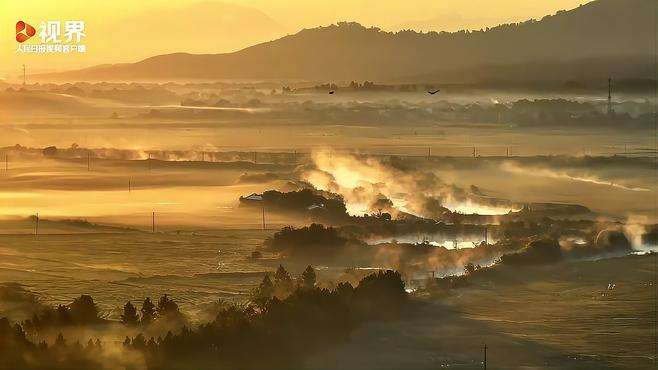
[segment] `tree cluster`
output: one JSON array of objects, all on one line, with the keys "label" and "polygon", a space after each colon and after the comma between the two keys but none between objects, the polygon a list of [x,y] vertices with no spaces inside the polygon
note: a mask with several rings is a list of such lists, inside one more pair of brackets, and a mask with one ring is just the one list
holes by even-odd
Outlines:
[{"label": "tree cluster", "polygon": [[347,244],[348,240],[340,235],[339,231],[335,228],[313,223],[309,226],[300,228],[286,227],[283,228],[265,241],[265,245],[269,250],[296,258],[328,257],[335,256]]},{"label": "tree cluster", "polygon": [[158,319],[164,320],[177,323],[184,323],[185,319],[183,315],[180,311],[177,303],[170,298],[166,293],[158,301],[156,306],[149,297],[145,298],[138,313],[137,309],[130,300],[124,305],[121,317],[121,322],[127,326],[148,325]]},{"label": "tree cluster", "polygon": [[257,290],[262,294],[254,297],[254,304],[245,307],[227,306],[220,311],[214,321],[202,325],[195,330],[184,328],[180,333],[174,334],[170,332],[163,338],[146,338],[141,334],[133,338],[126,338],[124,345],[126,349],[138,351],[144,355],[149,368],[297,368],[307,356],[321,348],[344,341],[356,326],[368,320],[385,320],[395,318],[403,309],[407,296],[400,273],[392,271],[382,271],[365,277],[355,288],[348,283],[341,283],[333,290],[321,289],[315,286],[315,271],[309,266],[300,277],[296,289],[284,299],[280,299],[275,295],[277,284],[287,284],[288,275],[281,266],[275,275],[275,284],[267,275]]},{"label": "tree cluster", "polygon": [[[112,365],[129,369],[145,363],[148,369],[207,369],[296,368],[315,351],[344,341],[356,326],[368,320],[394,319],[403,308],[407,297],[400,274],[393,271],[383,271],[367,276],[355,287],[347,283],[340,283],[333,291],[316,287],[315,271],[308,267],[297,280],[296,288],[280,299],[277,289],[284,290],[295,283],[282,266],[275,273],[275,283],[266,278],[258,289],[269,289],[268,299],[245,306],[228,305],[222,308],[213,321],[192,329],[186,326],[176,333],[170,331],[163,337],[146,337],[142,332],[132,337],[126,337],[120,352],[114,355],[104,352],[101,341],[90,339],[85,346],[78,342],[68,343],[61,332],[51,345],[44,341],[36,343],[31,340],[20,323],[12,324],[5,318],[0,318],[0,369],[84,369],[107,368],[105,361],[113,361]],[[141,315],[138,322],[138,310],[129,301],[124,308],[122,322],[132,325],[152,319],[180,314],[177,305],[167,296],[163,296],[155,306],[148,298],[140,311]],[[99,320],[91,297],[85,296],[68,306],[79,325],[90,325]],[[133,364],[130,359],[141,359]]]}]

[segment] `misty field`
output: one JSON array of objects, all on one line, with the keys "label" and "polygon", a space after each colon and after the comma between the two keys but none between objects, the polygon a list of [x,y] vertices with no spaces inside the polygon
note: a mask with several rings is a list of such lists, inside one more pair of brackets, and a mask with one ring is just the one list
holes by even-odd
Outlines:
[{"label": "misty field", "polygon": [[175,297],[186,310],[200,310],[200,305],[221,299],[244,300],[249,289],[254,286],[271,267],[249,260],[251,252],[261,244],[267,232],[256,230],[231,230],[178,235],[174,233],[154,235],[142,232],[116,232],[98,233],[92,232],[68,234],[0,236],[0,280],[20,283],[30,290],[43,293],[42,299],[52,303],[67,303],[81,294],[90,294],[99,300],[101,309],[110,317],[118,317],[118,310],[127,300],[142,297],[156,297],[166,293]]},{"label": "misty field", "polygon": [[302,2],[298,1],[176,0],[89,2],[36,0],[39,6],[0,5],[6,28],[15,22],[16,35],[0,39],[0,106],[0,370],[390,370],[411,369],[580,370],[655,369],[658,362],[658,179],[656,26],[657,0],[358,1]]},{"label": "misty field", "polygon": [[[564,263],[556,265],[481,271],[471,276],[468,286],[452,291],[418,290],[415,304],[397,322],[369,324],[357,330],[344,345],[309,359],[309,368],[428,368],[447,367],[468,369],[479,364],[483,344],[488,344],[489,368],[517,368],[530,367],[580,369],[648,368],[654,359],[650,355],[655,338],[655,276],[656,256],[650,255]],[[249,256],[271,232],[259,230],[236,230],[153,234],[137,231],[108,230],[102,233],[91,230],[80,232],[80,225],[68,226],[68,234],[24,235],[4,235],[0,237],[0,281],[16,281],[48,303],[67,303],[81,294],[91,294],[98,302],[103,315],[109,318],[118,318],[123,303],[130,299],[171,294],[193,321],[207,318],[206,304],[220,299],[239,302],[248,299],[248,293],[279,261],[252,261]],[[1,307],[3,314],[19,320],[24,313],[7,303]]]},{"label": "misty field", "polygon": [[[418,369],[479,369],[486,343],[489,369],[649,369],[654,362],[656,280],[655,158],[651,99],[641,95],[619,95],[614,116],[605,115],[605,101],[595,94],[472,91],[428,99],[425,92],[343,90],[333,97],[318,87],[299,87],[295,93],[285,93],[267,83],[250,85],[219,83],[213,86],[168,84],[148,90],[125,84],[80,85],[80,91],[49,86],[37,91],[0,91],[0,118],[8,130],[0,139],[0,248],[0,315],[29,328],[40,313],[57,324],[27,333],[30,340],[56,343],[59,329],[70,342],[99,339],[106,346],[102,356],[120,355],[137,368],[157,368],[162,358],[187,359],[180,368],[214,365],[217,341],[236,339],[223,331],[188,348],[190,358],[171,350],[167,340],[207,335],[206,329],[226,326],[225,316],[256,331],[283,307],[304,317],[280,319],[264,332],[294,330],[275,342],[294,356],[270,350],[283,368]],[[404,309],[380,320],[387,307],[351,302],[350,291],[385,270],[395,270],[398,277],[389,281],[409,300]],[[55,318],[90,296],[98,313],[87,327],[58,323]],[[177,319],[170,323],[163,312],[154,324],[143,318],[144,299],[150,297],[162,310],[173,306]],[[236,349],[225,352],[242,365],[255,358]],[[125,323],[127,301],[134,303],[138,325]],[[504,264],[504,257],[535,258],[514,267]],[[303,275],[310,265],[316,279],[306,291]],[[536,251],[532,244],[545,238],[549,249]],[[280,264],[289,278],[282,294]],[[307,322],[319,312],[328,313],[324,320]],[[325,303],[345,293],[337,306]],[[350,318],[344,310],[361,311],[366,312]],[[318,347],[302,352],[311,339]],[[244,367],[268,368],[257,361]]]}]

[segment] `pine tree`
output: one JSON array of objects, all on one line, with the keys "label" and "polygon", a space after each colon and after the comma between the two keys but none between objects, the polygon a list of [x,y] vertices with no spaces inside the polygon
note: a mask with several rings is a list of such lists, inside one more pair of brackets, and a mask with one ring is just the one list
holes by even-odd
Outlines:
[{"label": "pine tree", "polygon": [[137,324],[139,321],[139,316],[138,316],[136,307],[129,301],[124,305],[123,311],[123,315],[122,313],[121,318],[122,323],[129,326],[133,326]]},{"label": "pine tree", "polygon": [[90,338],[87,343],[85,347],[85,351],[88,353],[90,353],[94,351],[95,349],[93,341],[94,340]]},{"label": "pine tree", "polygon": [[252,291],[251,298],[252,302],[256,304],[259,308],[264,308],[267,303],[274,293],[274,287],[269,275],[265,275],[262,281],[259,286]]},{"label": "pine tree", "polygon": [[141,312],[141,322],[142,324],[147,325],[151,323],[155,318],[156,314],[155,307],[150,298],[146,298],[143,303],[142,305]]},{"label": "pine tree", "polygon": [[170,320],[174,320],[182,318],[182,314],[180,313],[178,305],[166,294],[159,299],[157,306],[157,313],[159,317],[166,318]]},{"label": "pine tree", "polygon": [[274,295],[280,299],[284,299],[289,296],[292,292],[293,288],[293,282],[291,277],[289,273],[285,269],[281,264],[279,266],[274,276]]},{"label": "pine tree", "polygon": [[100,320],[98,316],[99,311],[91,296],[89,295],[81,295],[72,302],[69,308],[72,318],[76,323],[81,324],[89,324],[97,322]]},{"label": "pine tree", "polygon": [[315,287],[316,279],[316,274],[314,269],[309,265],[304,271],[301,276],[301,287],[307,289],[311,289]]},{"label": "pine tree", "polygon": [[62,348],[66,347],[66,341],[64,338],[62,333],[60,332],[57,336],[53,346],[56,348]]}]

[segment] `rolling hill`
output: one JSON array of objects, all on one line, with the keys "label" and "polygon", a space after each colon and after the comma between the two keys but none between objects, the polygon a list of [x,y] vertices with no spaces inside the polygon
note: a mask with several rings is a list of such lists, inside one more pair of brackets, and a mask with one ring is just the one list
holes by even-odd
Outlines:
[{"label": "rolling hill", "polygon": [[[614,72],[616,77],[639,78],[655,78],[656,23],[658,8],[656,0],[597,0],[574,9],[517,24],[507,24],[484,30],[447,33],[403,31],[395,33],[384,32],[375,27],[367,28],[355,23],[345,23],[303,30],[297,33],[231,53],[215,54],[196,54],[178,53],[155,56],[135,63],[97,66],[91,68],[55,74],[36,76],[40,78],[78,80],[264,79],[345,80],[428,80],[456,83],[493,79],[501,80],[566,79],[585,71],[594,76],[605,76]],[[545,77],[541,71],[550,71]]]}]

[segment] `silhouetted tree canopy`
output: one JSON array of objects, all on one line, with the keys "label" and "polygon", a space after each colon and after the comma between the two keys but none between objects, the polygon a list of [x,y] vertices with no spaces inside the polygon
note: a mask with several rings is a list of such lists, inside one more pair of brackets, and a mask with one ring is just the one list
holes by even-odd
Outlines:
[{"label": "silhouetted tree canopy", "polygon": [[323,225],[314,223],[307,227],[298,228],[288,227],[284,227],[265,242],[266,247],[275,252],[281,252],[292,257],[299,258],[312,258],[316,256],[326,257],[330,257],[342,251],[342,248],[347,244],[347,239],[339,235],[338,230],[332,227],[326,227]]},{"label": "silhouetted tree canopy", "polygon": [[274,287],[269,275],[266,274],[263,279],[259,286],[254,289],[251,294],[251,298],[252,302],[256,304],[258,307],[263,308],[269,299],[273,296],[274,292]]},{"label": "silhouetted tree canopy", "polygon": [[70,313],[72,318],[75,323],[80,324],[89,324],[96,323],[100,321],[98,314],[99,312],[97,307],[90,295],[82,295],[73,301],[70,306]]},{"label": "silhouetted tree canopy", "polygon": [[293,289],[293,281],[289,273],[285,269],[282,265],[279,265],[274,275],[274,294],[278,299],[283,299],[290,295]]},{"label": "silhouetted tree canopy", "polygon": [[316,281],[316,274],[314,269],[309,265],[304,271],[301,276],[300,281],[300,286],[307,289],[311,289],[315,287]]},{"label": "silhouetted tree canopy", "polygon": [[124,305],[123,312],[121,316],[121,320],[124,324],[129,326],[133,326],[139,323],[139,318],[136,307],[129,301]]},{"label": "silhouetted tree canopy", "polygon": [[142,307],[140,310],[141,314],[141,323],[145,325],[147,325],[153,321],[155,320],[156,315],[155,306],[152,302],[150,298],[147,297],[143,302]]},{"label": "silhouetted tree canopy", "polygon": [[182,320],[183,318],[182,314],[179,309],[178,304],[174,301],[166,294],[159,299],[156,310],[158,317],[163,319],[175,321]]},{"label": "silhouetted tree canopy", "polygon": [[[303,283],[285,299],[279,299],[272,294],[274,288],[269,276],[265,276],[261,285],[264,300],[261,311],[256,311],[250,306],[227,305],[222,307],[214,320],[192,329],[184,326],[176,333],[170,331],[163,337],[149,337],[143,332],[125,338],[120,352],[114,355],[103,352],[103,347],[99,340],[89,339],[84,347],[78,339],[68,341],[60,331],[51,345],[44,341],[38,343],[30,341],[20,324],[12,324],[5,318],[0,318],[0,370],[28,369],[92,369],[107,368],[107,361],[115,361],[117,368],[131,368],[141,362],[120,362],[127,358],[143,358],[148,369],[276,369],[299,368],[309,356],[319,349],[347,340],[351,331],[362,322],[388,317],[407,300],[400,274],[391,271],[381,272],[365,277],[355,289],[349,283],[341,283],[333,290],[314,288],[315,274],[310,265],[300,279]],[[74,320],[82,325],[96,325],[97,310],[92,298],[84,296],[75,300],[73,312],[83,318]],[[158,316],[167,316],[178,311],[178,305],[166,294],[159,299],[157,307]],[[136,322],[136,310],[129,300],[124,307],[123,322]],[[142,306],[142,314],[151,319],[155,319],[156,308],[147,297]],[[291,278],[281,265],[274,279],[280,283]],[[371,304],[364,304],[369,299],[376,300]]]}]

